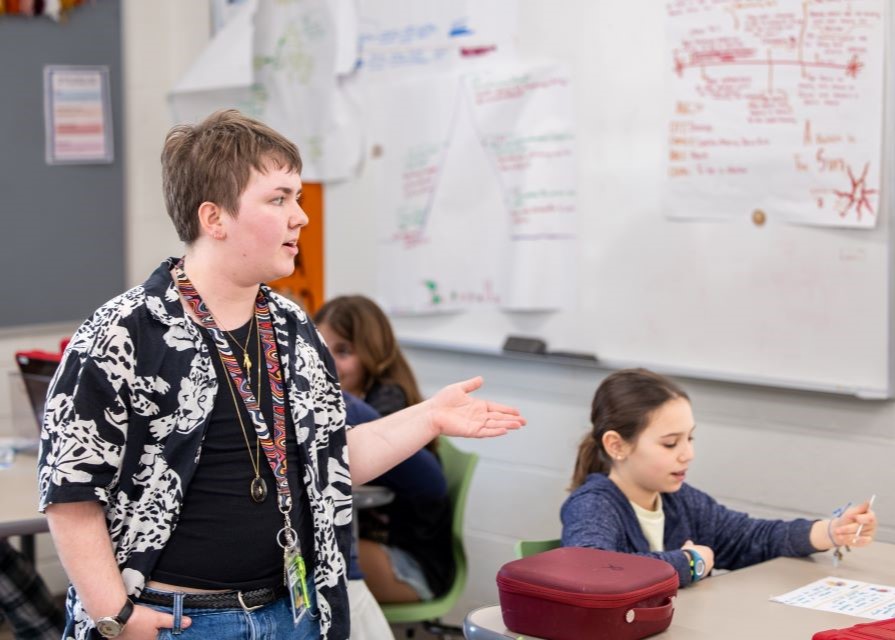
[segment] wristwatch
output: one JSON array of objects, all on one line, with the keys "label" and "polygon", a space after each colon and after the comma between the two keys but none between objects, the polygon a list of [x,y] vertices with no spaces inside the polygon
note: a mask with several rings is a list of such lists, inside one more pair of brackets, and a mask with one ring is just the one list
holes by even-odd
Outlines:
[{"label": "wristwatch", "polygon": [[116,638],[123,632],[126,625],[133,612],[134,606],[133,602],[128,598],[123,607],[116,616],[108,616],[100,618],[95,622],[96,629],[103,638]]},{"label": "wristwatch", "polygon": [[692,582],[696,582],[706,576],[706,564],[704,560],[698,552],[691,548],[687,548],[683,550],[688,554]]}]

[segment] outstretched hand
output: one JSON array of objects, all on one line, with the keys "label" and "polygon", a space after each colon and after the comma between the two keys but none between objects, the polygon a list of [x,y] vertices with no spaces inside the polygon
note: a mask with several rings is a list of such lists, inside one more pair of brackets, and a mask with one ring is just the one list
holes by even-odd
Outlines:
[{"label": "outstretched hand", "polygon": [[430,422],[441,435],[474,438],[484,438],[504,435],[507,431],[517,429],[524,425],[526,421],[515,408],[474,397],[468,395],[483,385],[482,377],[478,377],[449,385],[443,388],[430,399],[429,416]]}]

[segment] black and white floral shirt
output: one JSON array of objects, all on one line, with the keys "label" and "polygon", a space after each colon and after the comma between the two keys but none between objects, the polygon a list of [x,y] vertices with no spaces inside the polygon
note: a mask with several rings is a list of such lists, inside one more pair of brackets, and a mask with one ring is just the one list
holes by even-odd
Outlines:
[{"label": "black and white floral shirt", "polygon": [[[218,385],[209,349],[196,326],[185,314],[170,274],[174,258],[163,263],[145,283],[109,301],[81,326],[71,340],[49,390],[42,435],[39,475],[40,509],[60,502],[97,501],[103,506],[115,554],[129,596],[140,594],[177,522],[188,485],[196,469]],[[314,530],[314,572],[323,638],[341,640],[348,637],[349,621],[345,576],[352,510],[344,409],[334,363],[312,323],[298,306],[264,287],[276,333],[278,350],[302,461],[301,480],[308,494]],[[79,640],[98,637],[73,588],[69,589],[67,605],[69,617],[64,637]]]}]

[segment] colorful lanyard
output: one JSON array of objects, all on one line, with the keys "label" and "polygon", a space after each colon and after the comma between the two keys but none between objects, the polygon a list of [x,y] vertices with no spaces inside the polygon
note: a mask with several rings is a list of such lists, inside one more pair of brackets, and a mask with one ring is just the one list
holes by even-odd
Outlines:
[{"label": "colorful lanyard", "polygon": [[289,514],[292,508],[292,499],[287,476],[284,388],[268,303],[260,288],[255,301],[255,310],[260,338],[262,343],[270,387],[273,411],[274,435],[272,439],[260,407],[223,332],[219,327],[197,291],[183,270],[182,258],[174,267],[176,282],[180,292],[203,327],[209,330],[226,369],[237,390],[252,421],[260,444],[276,481],[279,511],[284,515],[285,525],[277,534],[277,542],[285,549],[295,548],[298,543],[297,532],[292,528]]}]

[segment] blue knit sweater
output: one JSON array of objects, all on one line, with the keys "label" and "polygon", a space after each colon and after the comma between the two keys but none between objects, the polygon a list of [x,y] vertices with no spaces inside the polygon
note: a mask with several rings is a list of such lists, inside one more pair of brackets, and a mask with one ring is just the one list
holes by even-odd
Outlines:
[{"label": "blue knit sweater", "polygon": [[687,540],[712,548],[715,555],[715,567],[721,569],[737,569],[781,556],[805,556],[818,551],[810,544],[810,530],[813,522],[803,519],[787,521],[750,518],[747,514],[727,509],[708,495],[686,484],[677,492],[661,494],[665,517],[664,544],[667,551],[651,552],[631,504],[623,493],[605,474],[593,473],[568,497],[561,509],[563,546],[589,547],[655,557],[670,562],[678,572],[680,586],[687,586],[691,581],[688,558],[680,548]]}]

